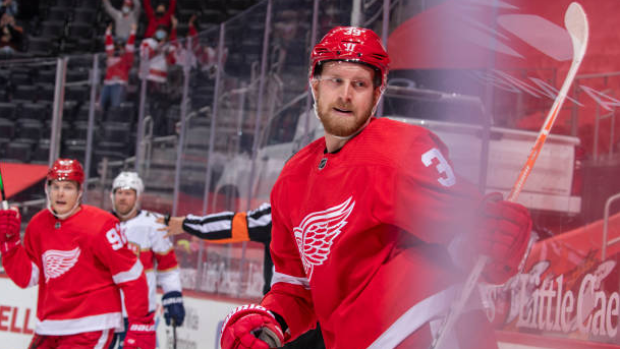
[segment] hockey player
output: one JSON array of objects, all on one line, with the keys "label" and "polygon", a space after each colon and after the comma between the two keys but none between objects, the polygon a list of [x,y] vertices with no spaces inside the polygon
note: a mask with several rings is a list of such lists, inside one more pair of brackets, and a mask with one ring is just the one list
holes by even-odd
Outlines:
[{"label": "hockey player", "polygon": [[[167,325],[181,326],[185,316],[185,310],[183,305],[182,290],[178,265],[171,241],[164,237],[164,233],[158,230],[163,226],[155,222],[159,215],[139,208],[140,197],[144,190],[143,182],[136,172],[121,172],[113,181],[111,197],[113,212],[119,219],[121,228],[127,238],[130,249],[138,256],[144,267],[149,289],[148,303],[150,311],[155,311],[156,305],[156,289],[158,284],[163,290],[162,304],[164,309],[164,318]],[[117,334],[122,342],[124,334]]]},{"label": "hockey player", "polygon": [[[271,249],[275,270],[271,290],[258,305],[245,305],[231,312],[222,326],[221,348],[273,348],[303,333],[318,320],[327,348],[348,349],[428,348],[453,298],[479,254],[490,256],[483,275],[487,282],[502,283],[515,273],[527,246],[531,227],[529,213],[523,206],[499,200],[495,196],[482,197],[472,185],[455,176],[449,161],[446,146],[427,129],[390,120],[372,117],[385,87],[390,59],[378,36],[370,30],[356,27],[338,27],[331,30],[312,50],[309,80],[315,103],[314,108],[325,129],[325,136],[302,149],[287,162],[271,193],[273,227]],[[449,348],[498,348],[493,331],[475,298],[456,324]]]},{"label": "hockey player", "polygon": [[35,215],[26,228],[23,245],[20,241],[20,216],[17,209],[0,210],[0,251],[3,265],[8,275],[16,285],[23,288],[38,285],[37,320],[34,337],[29,348],[106,348],[112,339],[114,329],[122,327],[121,299],[119,289],[124,292],[129,324],[124,348],[151,349],[155,347],[154,313],[149,312],[147,296],[148,288],[142,264],[128,248],[126,238],[120,229],[119,222],[113,215],[97,208],[81,204],[84,180],[84,171],[77,160],[58,159],[48,171],[45,187],[49,206]]},{"label": "hockey player", "polygon": [[[185,232],[213,243],[232,243],[248,241],[255,241],[265,244],[265,250],[263,270],[265,283],[262,293],[267,293],[271,286],[273,263],[268,249],[271,242],[271,232],[272,224],[270,204],[264,203],[256,209],[245,212],[233,212],[227,211],[200,216],[190,214],[184,217],[169,217],[167,224],[161,229],[169,235],[176,235]],[[314,328],[301,335],[295,340],[284,345],[283,349],[324,349],[325,347],[319,328]],[[157,222],[165,224],[165,217],[160,217]]]}]

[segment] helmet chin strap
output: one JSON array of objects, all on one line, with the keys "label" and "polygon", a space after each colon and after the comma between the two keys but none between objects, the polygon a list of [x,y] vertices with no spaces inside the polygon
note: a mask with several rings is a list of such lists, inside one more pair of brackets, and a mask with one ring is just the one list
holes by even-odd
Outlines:
[{"label": "helmet chin strap", "polygon": [[47,209],[58,219],[63,220],[74,214],[79,207],[81,203],[81,198],[83,193],[83,189],[80,189],[77,200],[72,208],[69,212],[62,214],[60,214],[54,211],[51,205],[51,200],[48,187],[46,182],[45,189],[47,201]]}]

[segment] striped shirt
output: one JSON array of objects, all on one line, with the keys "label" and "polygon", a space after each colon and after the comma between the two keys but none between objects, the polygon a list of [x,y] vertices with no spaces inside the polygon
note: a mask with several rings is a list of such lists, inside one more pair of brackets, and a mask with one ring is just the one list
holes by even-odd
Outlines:
[{"label": "striped shirt", "polygon": [[221,244],[242,242],[247,241],[253,241],[263,243],[265,249],[264,266],[263,264],[264,282],[263,293],[267,293],[270,288],[271,280],[273,273],[273,264],[269,248],[271,241],[271,229],[272,225],[271,214],[271,206],[265,202],[259,208],[245,212],[234,212],[228,211],[206,215],[206,216],[187,215],[183,222],[183,230],[188,233],[202,239]]}]

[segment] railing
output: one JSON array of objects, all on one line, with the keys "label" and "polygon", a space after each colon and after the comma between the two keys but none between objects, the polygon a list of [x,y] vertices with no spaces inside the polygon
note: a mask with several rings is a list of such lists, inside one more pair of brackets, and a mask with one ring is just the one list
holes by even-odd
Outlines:
[{"label": "railing", "polygon": [[607,247],[616,244],[620,242],[620,237],[613,239],[608,241],[608,233],[609,219],[610,207],[612,203],[620,198],[620,192],[608,198],[605,204],[604,212],[603,225],[603,236],[601,252],[601,261],[605,261],[606,257],[606,253]]}]

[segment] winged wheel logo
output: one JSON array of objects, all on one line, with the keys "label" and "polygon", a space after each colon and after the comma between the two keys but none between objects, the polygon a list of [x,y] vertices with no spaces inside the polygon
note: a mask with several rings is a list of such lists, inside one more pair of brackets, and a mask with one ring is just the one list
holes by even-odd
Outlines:
[{"label": "winged wheel logo", "polygon": [[76,247],[75,249],[67,251],[57,250],[49,250],[44,253],[42,257],[45,279],[46,277],[46,283],[51,279],[59,277],[68,271],[76,264],[81,252],[80,248]]},{"label": "winged wheel logo", "polygon": [[322,265],[328,258],[335,238],[342,232],[342,228],[348,223],[347,219],[355,206],[355,202],[351,196],[345,201],[338,205],[325,210],[308,214],[302,221],[299,226],[294,228],[294,234],[296,242],[308,280],[311,280],[314,268],[316,266]]}]

